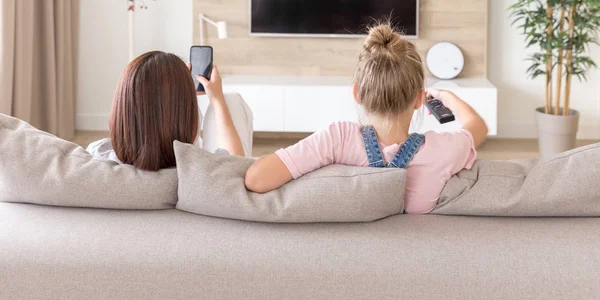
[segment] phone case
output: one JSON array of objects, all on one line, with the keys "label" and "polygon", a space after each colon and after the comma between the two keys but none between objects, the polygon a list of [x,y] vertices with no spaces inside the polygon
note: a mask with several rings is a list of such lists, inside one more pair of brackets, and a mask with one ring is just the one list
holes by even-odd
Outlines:
[{"label": "phone case", "polygon": [[[213,61],[213,48],[210,46],[192,46],[190,49],[190,58],[191,70],[190,70],[192,78],[196,87],[196,90],[201,92],[205,91],[204,86],[197,81],[196,75],[199,74],[210,80],[211,75],[212,71]],[[204,62],[205,67],[204,70],[198,70],[198,60],[202,59],[194,56],[194,49],[198,48],[209,50],[210,56],[208,63]],[[193,62],[196,61],[196,64]]]}]

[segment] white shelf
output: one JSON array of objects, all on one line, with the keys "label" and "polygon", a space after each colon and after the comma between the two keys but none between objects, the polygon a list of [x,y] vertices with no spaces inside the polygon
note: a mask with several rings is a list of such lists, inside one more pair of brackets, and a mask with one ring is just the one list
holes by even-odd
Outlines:
[{"label": "white shelf", "polygon": [[[223,77],[224,91],[228,93],[239,93],[246,101],[252,109],[254,114],[254,130],[259,131],[284,132],[313,132],[325,127],[333,122],[345,120],[354,121],[360,121],[360,110],[354,101],[352,94],[352,77],[249,76],[237,75]],[[440,80],[428,77],[426,84],[428,88],[448,89],[468,103],[482,116],[489,128],[489,135],[497,135],[497,89],[486,78],[476,78],[449,80]],[[440,125],[434,117],[424,114],[423,122],[416,131],[423,132],[429,130],[446,131],[460,128],[460,122],[453,122]]]},{"label": "white shelf", "polygon": [[224,76],[223,81],[225,85],[229,84],[234,85],[257,85],[292,86],[352,86],[352,77],[330,76],[257,76],[235,75]]}]

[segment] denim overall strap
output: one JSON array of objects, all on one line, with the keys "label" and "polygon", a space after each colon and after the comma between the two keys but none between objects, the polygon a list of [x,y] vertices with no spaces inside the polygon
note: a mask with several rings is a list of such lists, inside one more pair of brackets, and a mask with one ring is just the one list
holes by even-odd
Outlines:
[{"label": "denim overall strap", "polygon": [[402,145],[397,153],[393,159],[389,164],[388,167],[393,168],[406,168],[409,163],[417,152],[424,141],[424,136],[420,134],[412,133],[408,138]]},{"label": "denim overall strap", "polygon": [[369,164],[369,167],[375,167],[382,168],[386,166],[380,147],[378,138],[374,129],[372,126],[364,126],[362,129],[362,135],[366,151]]}]

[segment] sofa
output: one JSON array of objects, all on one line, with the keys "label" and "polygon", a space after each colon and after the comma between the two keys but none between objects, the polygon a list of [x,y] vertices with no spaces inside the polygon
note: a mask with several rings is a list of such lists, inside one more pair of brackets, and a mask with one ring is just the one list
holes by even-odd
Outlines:
[{"label": "sofa", "polygon": [[597,299],[600,294],[600,218],[515,218],[397,215],[373,222],[353,223],[276,224],[223,219],[196,215],[172,209],[144,211],[54,207],[29,204],[0,203],[0,299]]},{"label": "sofa", "polygon": [[[243,170],[250,161],[239,158],[210,154],[180,143],[174,144],[178,162],[190,160],[176,168],[147,173],[131,167],[93,158],[80,147],[38,130],[19,120],[0,114],[0,299],[476,299],[598,299],[600,289],[600,200],[597,189],[577,194],[575,190],[567,190],[571,196],[549,189],[552,194],[566,200],[561,205],[542,210],[526,201],[535,197],[531,184],[539,180],[551,180],[550,172],[535,166],[570,167],[587,162],[600,153],[600,146],[574,152],[541,164],[516,164],[500,167],[496,164],[483,164],[452,179],[435,213],[460,214],[467,212],[502,215],[519,211],[547,217],[498,217],[401,214],[404,170],[338,167],[323,168],[270,193],[253,195],[243,188]],[[481,189],[468,187],[475,179],[489,185],[501,185],[500,177],[509,177],[508,185],[523,183],[526,192],[500,194],[510,200],[494,206],[500,199],[486,196],[485,201],[476,201]],[[566,215],[590,212],[589,217],[552,217],[556,211]],[[600,172],[596,172],[581,177],[594,184]],[[527,168],[537,176],[518,177]],[[566,205],[571,199],[580,204],[578,210]]]}]

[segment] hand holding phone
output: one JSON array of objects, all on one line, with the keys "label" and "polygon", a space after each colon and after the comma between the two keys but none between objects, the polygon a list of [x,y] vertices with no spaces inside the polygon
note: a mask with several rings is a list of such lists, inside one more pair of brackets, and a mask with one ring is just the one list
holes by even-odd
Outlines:
[{"label": "hand holding phone", "polygon": [[[200,83],[204,87],[206,95],[208,98],[211,104],[216,105],[224,103],[224,97],[222,85],[222,81],[218,70],[216,65],[213,65],[212,73],[210,80],[207,79],[201,75],[197,75],[196,78]],[[203,92],[198,92],[199,94]]]},{"label": "hand holding phone", "polygon": [[211,74],[213,67],[213,48],[209,46],[191,46],[190,51],[191,75],[194,81],[195,86],[197,91],[204,92],[205,90],[204,86],[197,79],[196,75],[200,75],[206,78],[207,80],[211,80]]}]

